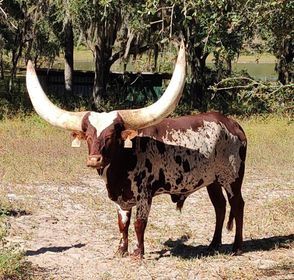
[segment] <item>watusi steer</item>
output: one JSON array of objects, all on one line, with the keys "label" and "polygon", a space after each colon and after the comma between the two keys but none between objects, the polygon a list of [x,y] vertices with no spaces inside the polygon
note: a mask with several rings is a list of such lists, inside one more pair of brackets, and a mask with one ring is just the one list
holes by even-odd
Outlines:
[{"label": "watusi steer", "polygon": [[153,197],[160,194],[170,194],[172,201],[176,203],[178,209],[182,208],[185,200],[189,195],[201,188],[206,187],[215,210],[216,222],[214,234],[209,249],[215,250],[221,245],[222,231],[225,216],[226,200],[222,191],[222,187],[227,194],[231,208],[227,228],[231,230],[235,219],[236,228],[233,252],[237,254],[241,252],[242,246],[242,238],[244,203],[241,193],[241,187],[244,174],[247,141],[244,132],[238,123],[233,120],[215,112],[175,118],[166,118],[175,108],[181,96],[185,82],[186,68],[186,61],[185,48],[182,41],[173,74],[170,83],[160,99],[153,104],[145,108],[113,111],[106,113],[99,113],[91,111],[77,112],[71,112],[60,109],[49,100],[40,85],[32,63],[28,62],[26,79],[28,92],[35,109],[40,116],[53,125],[73,131],[73,135],[79,140],[83,139],[87,142],[89,154],[86,165],[96,169],[105,182],[110,199],[116,203],[118,208],[118,224],[121,236],[118,253],[124,256],[128,251],[128,230],[130,222],[132,208],[136,205],[136,215],[134,224],[137,241],[137,246],[132,254],[137,257],[142,257],[144,253],[144,234]]}]

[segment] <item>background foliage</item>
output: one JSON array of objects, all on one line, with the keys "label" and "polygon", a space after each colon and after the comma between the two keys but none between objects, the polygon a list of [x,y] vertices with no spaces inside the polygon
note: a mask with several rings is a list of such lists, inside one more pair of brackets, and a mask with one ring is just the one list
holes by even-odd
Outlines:
[{"label": "background foliage", "polygon": [[[135,106],[142,106],[154,100],[154,96],[144,92],[143,88],[135,88],[124,80],[120,81],[109,81],[109,73],[111,67],[118,59],[125,69],[133,61],[141,60],[144,53],[146,69],[151,60],[151,70],[157,71],[161,55],[161,69],[171,72],[172,61],[177,51],[174,42],[184,38],[186,43],[188,56],[188,77],[183,100],[178,109],[178,113],[185,114],[195,111],[219,110],[225,113],[246,114],[281,111],[288,112],[293,108],[293,22],[292,18],[294,5],[292,1],[214,0],[205,1],[201,0],[172,1],[168,0],[131,1],[123,0],[72,0],[44,0],[38,1],[2,0],[0,14],[0,104],[0,117],[11,111],[29,111],[28,101],[24,92],[23,79],[16,79],[18,67],[24,65],[29,58],[33,59],[37,67],[43,66],[52,67],[57,55],[64,54],[65,60],[65,72],[72,73],[65,78],[65,93],[71,92],[74,66],[72,52],[69,45],[84,46],[92,51],[95,76],[91,98],[81,103],[98,111],[105,110],[118,106],[127,107],[132,105],[130,100],[135,101]],[[275,83],[254,81],[247,73],[233,73],[232,62],[243,52],[251,53],[264,52],[271,52],[277,58],[276,69],[279,81]],[[213,65],[208,67],[207,60],[208,55],[213,55]],[[145,93],[145,98],[140,98],[141,93]]]}]

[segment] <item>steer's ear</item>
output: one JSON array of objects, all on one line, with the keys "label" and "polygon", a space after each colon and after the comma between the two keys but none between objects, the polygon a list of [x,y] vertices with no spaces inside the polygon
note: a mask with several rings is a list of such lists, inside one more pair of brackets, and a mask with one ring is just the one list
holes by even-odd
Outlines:
[{"label": "steer's ear", "polygon": [[121,132],[121,136],[124,141],[124,147],[127,148],[132,148],[132,141],[130,141],[138,135],[138,132],[135,130],[125,130]]},{"label": "steer's ear", "polygon": [[128,129],[126,130],[125,130],[121,132],[121,136],[123,140],[130,139],[130,140],[137,136],[138,135],[138,131],[129,129]]},{"label": "steer's ear", "polygon": [[78,131],[73,131],[71,134],[74,139],[72,142],[71,146],[74,147],[80,147],[81,143],[81,140],[85,140],[86,139],[85,134],[85,133]]}]

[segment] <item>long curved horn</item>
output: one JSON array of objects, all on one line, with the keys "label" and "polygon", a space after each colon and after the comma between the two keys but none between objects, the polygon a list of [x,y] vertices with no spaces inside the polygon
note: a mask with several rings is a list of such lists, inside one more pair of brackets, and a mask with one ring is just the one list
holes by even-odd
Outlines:
[{"label": "long curved horn", "polygon": [[185,46],[182,40],[180,47],[179,53],[172,77],[169,84],[167,88],[163,94],[158,101],[149,106],[140,109],[120,110],[118,112],[121,116],[124,122],[126,127],[134,129],[142,128],[150,126],[160,122],[164,118],[170,114],[175,108],[178,102],[182,95],[183,89],[185,84],[186,68],[186,61]]},{"label": "long curved horn", "polygon": [[71,112],[63,110],[54,105],[48,98],[44,92],[40,84],[33,65],[31,61],[28,61],[27,67],[26,78],[26,83],[28,92],[33,106],[36,111],[43,119],[47,121],[51,124],[65,129],[82,131],[82,119],[87,112]]}]

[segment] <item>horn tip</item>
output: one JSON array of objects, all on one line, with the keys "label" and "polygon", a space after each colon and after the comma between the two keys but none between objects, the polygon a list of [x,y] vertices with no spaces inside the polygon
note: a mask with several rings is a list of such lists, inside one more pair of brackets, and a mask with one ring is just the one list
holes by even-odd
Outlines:
[{"label": "horn tip", "polygon": [[185,43],[183,38],[180,43],[180,49],[185,49]]},{"label": "horn tip", "polygon": [[34,71],[34,67],[32,61],[30,60],[28,60],[27,67],[27,71],[32,72]]}]

